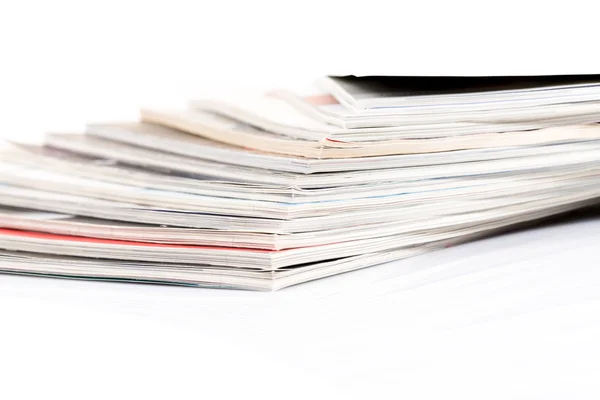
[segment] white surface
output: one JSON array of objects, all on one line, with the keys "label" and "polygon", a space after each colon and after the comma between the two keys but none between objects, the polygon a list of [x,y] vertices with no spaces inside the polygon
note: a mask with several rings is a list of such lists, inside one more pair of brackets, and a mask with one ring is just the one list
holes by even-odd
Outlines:
[{"label": "white surface", "polygon": [[[598,267],[600,231],[600,217],[591,218],[501,236],[272,293],[261,293],[62,280],[0,275],[2,320],[0,373],[3,378],[2,392],[21,393],[26,398],[59,392],[68,397],[77,393],[94,398],[111,395],[116,388],[136,398],[206,393],[234,398],[377,398],[444,398],[452,393],[461,398],[512,399],[595,398],[600,391],[598,377],[600,354],[600,271]],[[34,376],[38,383],[27,383]]]},{"label": "white surface", "polygon": [[[532,399],[595,399],[600,397],[600,323],[599,220],[564,227],[526,232],[475,243],[405,261],[268,294],[56,280],[0,275],[0,398],[12,399],[283,398]],[[0,136],[36,141],[46,131],[81,130],[86,122],[136,118],[139,106],[174,105],[241,86],[247,89],[312,78],[324,73],[387,73],[391,70],[406,73],[501,70],[507,73],[582,72],[600,72],[595,2],[569,1],[568,6],[538,1],[474,2],[390,2],[306,1],[295,3],[279,1],[125,1],[38,0],[0,2]]]}]

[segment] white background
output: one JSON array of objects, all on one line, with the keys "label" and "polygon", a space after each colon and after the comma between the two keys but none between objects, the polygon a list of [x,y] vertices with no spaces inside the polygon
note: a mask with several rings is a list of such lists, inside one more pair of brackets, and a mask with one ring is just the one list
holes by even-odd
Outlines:
[{"label": "white background", "polygon": [[[0,398],[368,398],[599,398],[600,348],[596,341],[600,324],[597,263],[600,225],[591,221],[579,227],[528,232],[474,244],[428,256],[270,294],[228,292],[0,276]],[[39,141],[45,131],[81,131],[85,122],[136,118],[140,105],[182,105],[188,98],[209,96],[239,87],[250,89],[307,81],[326,73],[401,73],[448,74],[600,72],[597,13],[592,2],[477,2],[177,1],[0,1],[0,137]]]}]

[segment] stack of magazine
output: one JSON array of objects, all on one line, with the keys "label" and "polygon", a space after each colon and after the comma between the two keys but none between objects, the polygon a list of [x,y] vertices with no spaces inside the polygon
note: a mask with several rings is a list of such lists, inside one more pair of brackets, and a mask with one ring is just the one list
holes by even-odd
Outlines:
[{"label": "stack of magazine", "polygon": [[89,279],[160,283],[208,287],[271,290],[407,257],[486,236],[526,223],[599,202],[600,190],[600,75],[566,75],[558,76],[466,77],[346,76],[324,77],[307,91],[278,90],[231,98],[191,100],[186,110],[142,109],[139,121],[90,124],[82,134],[48,133],[42,145],[4,143],[0,153],[0,272]]}]

